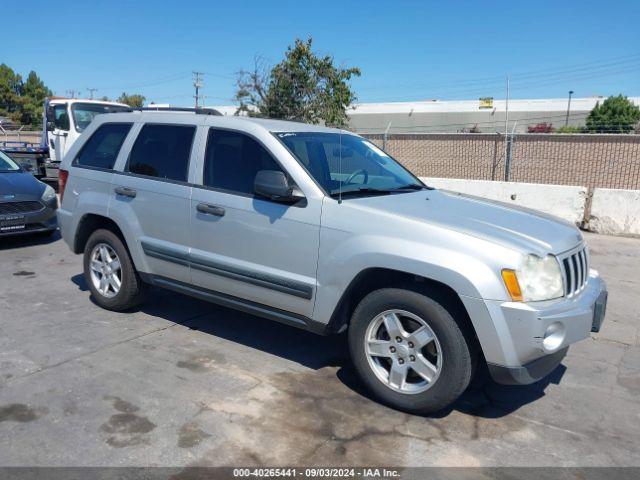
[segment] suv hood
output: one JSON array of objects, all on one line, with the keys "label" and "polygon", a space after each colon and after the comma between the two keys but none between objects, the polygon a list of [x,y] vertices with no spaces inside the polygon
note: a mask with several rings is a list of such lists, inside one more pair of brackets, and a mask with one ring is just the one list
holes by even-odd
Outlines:
[{"label": "suv hood", "polygon": [[30,172],[10,172],[8,173],[0,173],[0,200],[3,200],[6,195],[10,195],[33,196],[38,198],[43,194],[44,187]]},{"label": "suv hood", "polygon": [[503,203],[457,193],[436,190],[352,199],[348,200],[362,207],[369,208],[416,221],[420,221],[461,232],[528,253],[535,253],[542,255],[549,253],[558,254],[571,249],[582,241],[582,236],[579,230],[572,224],[556,217],[540,212]]}]

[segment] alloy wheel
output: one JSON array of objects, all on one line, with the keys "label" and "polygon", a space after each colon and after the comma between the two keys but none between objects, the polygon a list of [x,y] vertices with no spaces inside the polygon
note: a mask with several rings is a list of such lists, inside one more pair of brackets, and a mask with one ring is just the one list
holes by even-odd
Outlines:
[{"label": "alloy wheel", "polygon": [[90,266],[91,280],[96,290],[103,296],[108,298],[112,298],[116,296],[120,290],[122,282],[122,272],[120,259],[114,249],[109,245],[105,243],[99,243],[93,247],[90,257]]},{"label": "alloy wheel", "polygon": [[365,350],[369,364],[378,379],[389,388],[397,392],[405,394],[416,394],[424,392],[434,385],[442,369],[443,360],[440,344],[434,332],[425,320],[410,312],[398,309],[391,309],[378,314],[370,323],[365,334]]}]

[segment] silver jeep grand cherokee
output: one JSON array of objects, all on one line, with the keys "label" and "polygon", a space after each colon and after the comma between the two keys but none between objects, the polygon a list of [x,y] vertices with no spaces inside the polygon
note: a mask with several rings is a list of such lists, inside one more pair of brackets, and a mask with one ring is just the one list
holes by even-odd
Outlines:
[{"label": "silver jeep grand cherokee", "polygon": [[291,122],[171,111],[157,112],[136,111],[98,115],[64,159],[60,171],[62,203],[58,216],[63,237],[74,253],[84,252],[84,274],[96,303],[105,308],[121,312],[139,303],[148,284],[163,287],[322,334],[347,331],[352,361],[363,382],[380,401],[409,412],[428,413],[447,407],[467,388],[477,363],[485,361],[494,380],[503,383],[529,384],[549,374],[563,360],[569,346],[601,328],[608,293],[597,272],[589,267],[589,254],[578,228],[553,217],[429,188],[369,140],[345,131]]}]

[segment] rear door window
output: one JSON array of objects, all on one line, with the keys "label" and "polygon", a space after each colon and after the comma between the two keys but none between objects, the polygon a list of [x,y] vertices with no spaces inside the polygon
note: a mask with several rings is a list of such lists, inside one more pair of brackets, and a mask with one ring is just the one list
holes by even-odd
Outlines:
[{"label": "rear door window", "polygon": [[113,169],[120,150],[125,139],[132,125],[131,123],[107,123],[100,126],[92,135],[82,148],[80,152],[73,162],[74,165],[90,167],[102,169]]},{"label": "rear door window", "polygon": [[130,153],[126,171],[140,175],[183,182],[187,181],[189,161],[196,126],[187,125],[145,124],[141,130]]}]

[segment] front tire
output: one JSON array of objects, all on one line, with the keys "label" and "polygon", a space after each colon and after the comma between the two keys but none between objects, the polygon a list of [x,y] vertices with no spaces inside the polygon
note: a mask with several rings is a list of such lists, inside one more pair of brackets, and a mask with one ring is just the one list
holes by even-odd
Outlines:
[{"label": "front tire", "polygon": [[430,297],[410,290],[391,288],[386,288],[369,293],[359,304],[353,313],[348,333],[350,353],[356,370],[366,387],[382,402],[390,406],[410,413],[427,414],[442,410],[454,402],[468,386],[471,379],[473,365],[471,350],[460,327],[446,308]]},{"label": "front tire", "polygon": [[142,301],[144,286],[135,268],[128,252],[123,242],[116,234],[109,230],[98,229],[88,239],[84,253],[84,274],[86,282],[96,303],[104,309],[116,311],[124,311],[136,306]]}]

